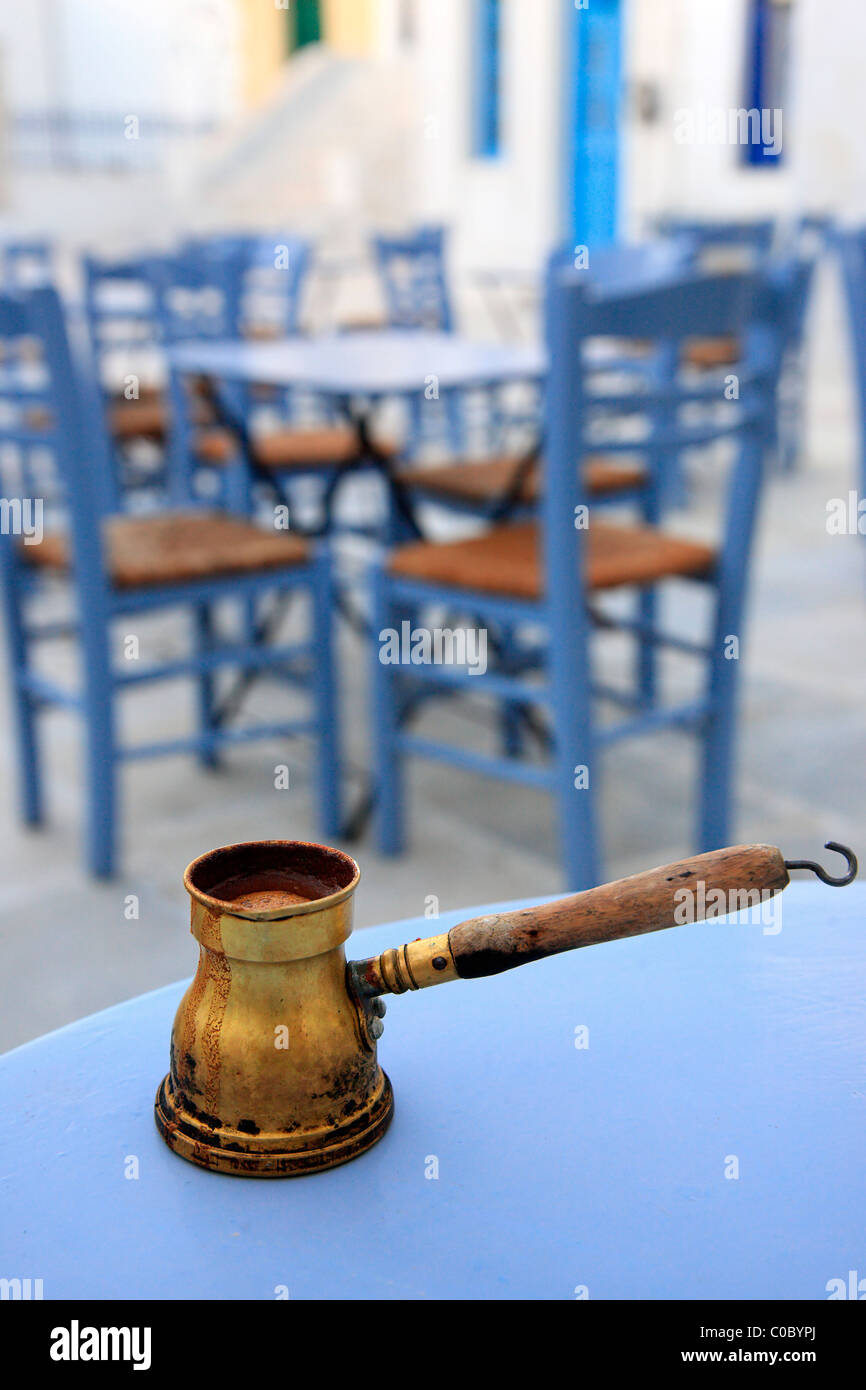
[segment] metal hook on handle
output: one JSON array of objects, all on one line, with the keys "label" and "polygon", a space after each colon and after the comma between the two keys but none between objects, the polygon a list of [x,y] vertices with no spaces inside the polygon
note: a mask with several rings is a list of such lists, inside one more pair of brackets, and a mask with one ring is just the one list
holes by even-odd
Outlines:
[{"label": "metal hook on handle", "polygon": [[830,875],[821,865],[809,860],[785,861],[785,866],[788,870],[807,869],[812,871],[826,884],[833,886],[845,886],[853,881],[858,871],[858,864],[857,857],[851,849],[837,842],[829,841],[825,843],[825,848],[843,855],[847,859],[848,867],[847,871],[843,876],[835,877]]}]

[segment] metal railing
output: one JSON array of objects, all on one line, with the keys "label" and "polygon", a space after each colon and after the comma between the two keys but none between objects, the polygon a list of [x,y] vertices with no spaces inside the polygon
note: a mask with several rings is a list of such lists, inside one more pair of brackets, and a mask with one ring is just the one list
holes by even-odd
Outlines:
[{"label": "metal railing", "polygon": [[160,167],[169,146],[181,141],[195,141],[212,134],[218,126],[213,120],[184,120],[159,115],[105,112],[72,112],[64,110],[39,110],[10,114],[5,122],[4,142],[8,159],[18,168],[49,170],[70,170],[134,172]]}]

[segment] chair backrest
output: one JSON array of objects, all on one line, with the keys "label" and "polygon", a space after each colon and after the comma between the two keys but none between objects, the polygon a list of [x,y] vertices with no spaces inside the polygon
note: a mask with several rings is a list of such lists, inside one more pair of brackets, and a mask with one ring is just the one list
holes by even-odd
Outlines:
[{"label": "chair backrest", "polygon": [[[51,478],[46,480],[53,496],[37,500],[54,503],[71,537],[73,568],[82,598],[95,604],[105,589],[105,573],[102,560],[101,520],[117,506],[99,388],[89,368],[88,354],[71,341],[60,298],[54,288],[46,286],[15,295],[0,296],[0,340],[3,346],[3,369],[0,373],[0,449],[22,455],[35,451],[48,455]],[[14,578],[16,545],[7,535],[4,572]],[[18,476],[26,487],[24,470]]]},{"label": "chair backrest", "polygon": [[51,243],[43,239],[27,239],[0,244],[0,284],[6,292],[33,287],[38,284],[52,283],[54,271],[54,255]]},{"label": "chair backrest", "polygon": [[455,326],[448,286],[445,260],[446,234],[444,227],[423,227],[403,237],[375,236],[372,242],[374,258],[379,272],[386,305],[389,325],[394,328],[418,328],[430,331],[452,332]]},{"label": "chair backrest", "polygon": [[678,276],[692,263],[694,255],[693,243],[687,237],[672,237],[637,243],[623,243],[588,249],[585,260],[582,247],[576,253],[570,248],[557,248],[550,260],[549,267],[580,269],[589,281],[596,286],[608,289],[626,290],[668,281]]},{"label": "chair backrest", "polygon": [[779,297],[779,308],[784,336],[783,347],[785,351],[798,352],[805,337],[807,316],[813,288],[819,255],[813,250],[805,254],[797,253],[769,268],[770,284],[777,285]]},{"label": "chair backrest", "polygon": [[[100,374],[110,378],[112,366],[117,377],[119,368],[134,361],[137,366],[143,353],[159,353],[160,330],[155,293],[147,258],[108,259],[86,254],[82,261],[84,312],[91,344]],[[116,387],[117,382],[106,379],[103,385]]]},{"label": "chair backrest", "polygon": [[693,219],[676,216],[668,216],[659,220],[658,228],[662,235],[688,238],[702,251],[712,247],[727,247],[736,246],[749,248],[762,255],[770,251],[776,235],[776,223],[774,219],[736,220]]},{"label": "chair backrest", "polygon": [[150,258],[147,262],[147,272],[154,294],[157,319],[162,343],[168,345],[188,339],[207,338],[234,338],[240,336],[245,262],[245,253],[235,248],[203,254],[192,247],[178,254]]},{"label": "chair backrest", "polygon": [[837,230],[833,216],[828,213],[811,212],[801,214],[794,220],[786,239],[786,244],[790,249],[791,254],[818,257],[833,245]]},{"label": "chair backrest", "polygon": [[[573,600],[575,552],[583,534],[574,521],[586,502],[575,461],[599,446],[594,430],[600,405],[609,411],[613,405],[647,422],[648,430],[634,449],[658,456],[659,444],[653,432],[660,428],[664,451],[673,456],[696,443],[696,431],[683,412],[705,405],[700,445],[734,434],[739,444],[728,488],[728,504],[721,563],[735,573],[737,565],[744,567],[750,543],[783,348],[783,303],[791,291],[788,277],[801,274],[788,266],[785,277],[778,267],[772,273],[708,276],[695,272],[669,284],[623,293],[597,290],[580,271],[550,270],[547,287],[546,326],[550,363],[546,407],[546,461],[543,511],[548,593],[554,606]],[[617,400],[594,394],[583,348],[588,339],[608,338],[652,344],[655,360],[676,364],[670,372],[633,376]],[[745,360],[738,368],[738,387],[728,397],[721,380],[715,392],[690,378],[682,348],[687,339],[733,335],[745,343]]]},{"label": "chair backrest", "polygon": [[290,336],[300,331],[301,302],[312,260],[310,242],[297,236],[237,233],[187,239],[182,254],[239,261],[241,278],[240,330],[244,336]]}]

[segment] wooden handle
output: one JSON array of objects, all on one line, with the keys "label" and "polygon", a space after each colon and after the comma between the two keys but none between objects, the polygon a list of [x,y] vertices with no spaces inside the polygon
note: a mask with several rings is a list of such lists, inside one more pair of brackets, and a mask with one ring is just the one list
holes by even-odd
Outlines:
[{"label": "wooden handle", "polygon": [[717,917],[760,903],[762,894],[773,896],[790,881],[780,850],[772,846],[744,845],[706,853],[671,865],[660,867],[544,905],[469,920],[452,929],[448,938],[457,974],[466,979],[490,975],[564,951]]},{"label": "wooden handle", "polygon": [[539,906],[479,917],[459,924],[446,934],[418,940],[348,967],[356,993],[366,996],[417,989],[459,978],[469,979],[492,975],[563,951],[727,915],[754,906],[785,887],[790,879],[779,848],[764,845],[743,845],[706,853]]}]

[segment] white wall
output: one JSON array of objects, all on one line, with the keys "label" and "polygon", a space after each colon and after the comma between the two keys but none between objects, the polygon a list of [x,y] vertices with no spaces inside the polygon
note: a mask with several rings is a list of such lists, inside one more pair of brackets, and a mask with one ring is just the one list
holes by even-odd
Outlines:
[{"label": "white wall", "polygon": [[417,200],[418,213],[427,219],[453,221],[457,230],[455,253],[459,263],[478,267],[536,265],[555,235],[558,214],[559,110],[559,0],[511,0],[504,6],[502,155],[495,160],[474,159],[470,151],[471,113],[471,31],[467,0],[418,0],[421,124]]},{"label": "white wall", "polygon": [[744,103],[744,71],[747,0],[629,0],[628,68],[632,77],[657,82],[662,100],[661,120],[654,126],[631,125],[628,138],[631,225],[666,207],[700,216],[794,215],[801,210],[828,210],[850,219],[866,219],[866,85],[862,67],[866,50],[866,7],[861,0],[795,0],[791,80],[783,127],[785,159],[782,167],[765,169],[742,165],[736,146],[678,145],[673,138],[673,119],[678,108],[741,107]]},{"label": "white wall", "polygon": [[[190,183],[189,168],[203,142],[196,139],[163,140],[148,116],[175,123],[184,131],[232,117],[241,103],[241,61],[236,0],[147,0],[147,4],[129,4],[124,0],[10,0],[0,8],[0,97],[7,133],[2,149],[2,234],[49,234],[59,240],[131,245],[170,225],[170,202]],[[81,123],[62,136],[32,122],[22,131],[15,116],[43,117],[48,112],[108,118],[94,125]],[[66,159],[57,167],[51,165],[60,145]],[[139,117],[138,140],[126,117]]]},{"label": "white wall", "polygon": [[798,189],[805,207],[832,208],[845,220],[866,221],[866,77],[863,64],[866,57],[866,7],[861,0],[802,0],[797,37],[800,58],[791,119],[791,151]]},{"label": "white wall", "polygon": [[[783,117],[784,162],[780,165],[746,165],[739,145],[677,142],[675,134],[678,111],[740,110],[746,102],[747,0],[625,0],[625,76],[630,96],[624,132],[622,193],[623,235],[636,236],[665,210],[698,217],[792,216],[805,209],[828,209],[852,217],[866,217],[866,95],[862,61],[866,50],[866,4],[861,0],[794,0],[793,60],[789,98]],[[417,0],[420,25],[417,188],[407,212],[455,222],[461,262],[479,265],[536,264],[558,232],[560,156],[559,107],[563,62],[560,28],[567,0],[505,0],[504,155],[492,163],[469,158],[470,115],[469,0]],[[656,119],[640,119],[634,97],[637,83],[648,84],[659,95]],[[391,12],[396,0],[382,0]]]},{"label": "white wall", "polygon": [[[628,133],[632,227],[666,209],[694,216],[741,218],[783,214],[792,206],[796,178],[791,160],[779,166],[765,168],[743,164],[741,146],[678,142],[675,136],[678,112],[690,112],[698,123],[703,114],[715,109],[736,110],[746,105],[745,65],[748,0],[629,0],[627,67],[631,81],[647,80],[656,85],[661,100],[658,121],[649,127],[636,124],[633,114]],[[783,146],[793,144],[793,133],[783,119]]]},{"label": "white wall", "polygon": [[239,88],[238,16],[234,0],[148,0],[147,5],[128,4],[115,0],[30,0],[26,5],[9,3],[0,8],[0,51],[3,55],[4,99],[10,111],[39,111],[48,108],[79,112],[150,114],[192,120],[206,116],[229,117],[237,108]]}]

